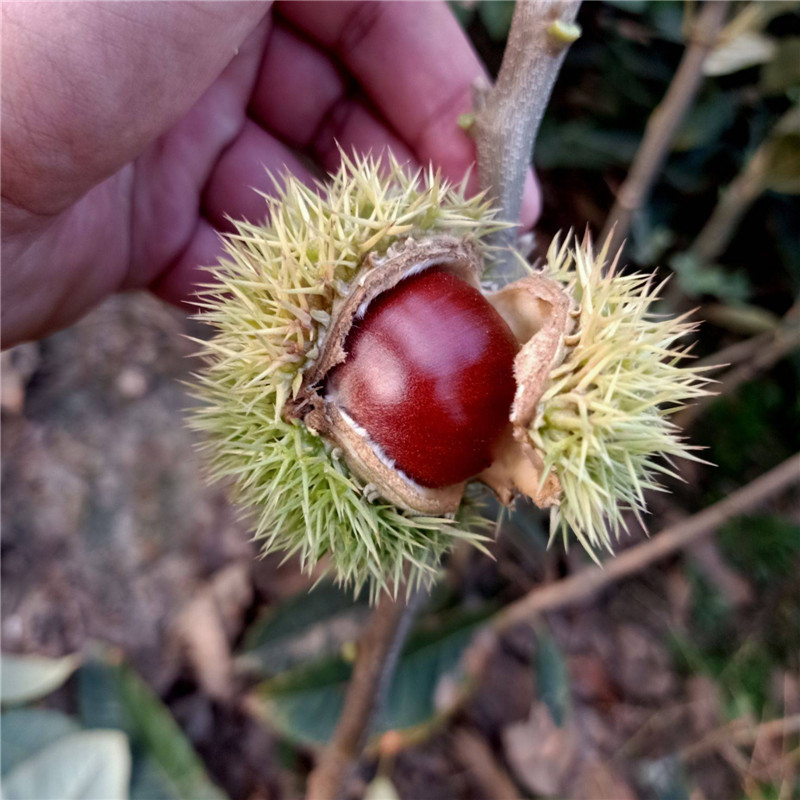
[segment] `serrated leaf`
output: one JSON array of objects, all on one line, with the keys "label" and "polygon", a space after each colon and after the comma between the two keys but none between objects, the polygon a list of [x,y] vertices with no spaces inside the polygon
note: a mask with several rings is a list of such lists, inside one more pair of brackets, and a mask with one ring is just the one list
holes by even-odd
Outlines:
[{"label": "serrated leaf", "polygon": [[177,800],[224,800],[225,795],[210,779],[201,760],[168,710],[153,691],[128,666],[96,660],[87,664],[79,673],[79,704],[83,721],[89,727],[100,725],[112,725],[129,733],[134,754],[132,795],[145,798],[144,787],[162,786],[163,796]]},{"label": "serrated leaf", "polygon": [[[474,629],[491,612],[485,608],[475,612],[458,614],[434,629],[418,629],[410,638],[400,657],[383,711],[376,720],[375,732],[414,727],[430,721],[436,714],[435,695],[439,681],[456,667]],[[309,665],[293,669],[261,684],[254,693],[254,698],[264,720],[290,740],[304,744],[321,744],[329,740],[340,714],[351,667],[340,658],[329,658]]]},{"label": "serrated leaf", "polygon": [[564,658],[557,644],[547,629],[543,627],[536,631],[537,645],[535,666],[538,695],[548,708],[553,720],[558,727],[565,727],[571,715],[572,703],[569,675]]},{"label": "serrated leaf", "polygon": [[80,727],[76,720],[58,711],[47,709],[30,708],[9,710],[0,715],[0,737],[2,741],[0,774],[4,775],[21,763],[43,749],[65,736],[78,731]]},{"label": "serrated leaf", "polygon": [[56,690],[72,675],[79,663],[79,658],[74,655],[54,659],[37,656],[28,656],[4,654],[0,663],[0,701],[4,705],[22,703],[38,699]]},{"label": "serrated leaf", "polygon": [[3,781],[3,797],[7,800],[112,800],[127,798],[130,773],[130,753],[127,739],[121,731],[103,730],[75,732],[56,741],[12,770]]},{"label": "serrated leaf", "polygon": [[344,642],[356,638],[359,627],[369,610],[367,593],[363,592],[355,601],[350,592],[345,592],[329,581],[318,586],[312,592],[303,592],[269,609],[248,628],[237,664],[241,667],[258,671],[262,676],[275,675],[303,661],[337,653]]}]

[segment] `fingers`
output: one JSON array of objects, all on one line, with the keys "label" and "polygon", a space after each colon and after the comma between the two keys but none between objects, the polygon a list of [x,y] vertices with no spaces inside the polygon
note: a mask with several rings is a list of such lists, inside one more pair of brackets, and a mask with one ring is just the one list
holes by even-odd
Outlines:
[{"label": "fingers", "polygon": [[447,7],[443,3],[363,2],[276,3],[276,11],[323,47],[333,52],[350,71],[384,118],[421,161],[433,160],[449,178],[459,179],[474,160],[473,143],[457,125],[457,117],[471,107],[470,88],[473,81],[484,72],[479,60]]},{"label": "fingers", "polygon": [[[370,117],[359,112],[337,129],[340,143],[372,141],[359,125],[364,120],[375,130],[376,123],[386,125],[379,133],[381,140],[394,149],[398,139],[419,163],[434,162],[450,180],[459,181],[476,159],[474,141],[458,126],[458,116],[472,108],[471,90],[475,80],[487,77],[480,61],[451,12],[443,2],[277,2],[273,10],[323,49],[330,51],[346,67],[378,111]],[[330,60],[296,35],[292,39],[282,36],[284,71],[301,60],[314,64],[326,83],[324,108],[329,111],[347,83]],[[526,181],[521,218],[523,227],[530,227],[539,215],[540,198],[532,171]],[[272,78],[261,85],[263,97],[280,80],[281,70],[272,66]],[[264,104],[264,119],[267,125],[281,110]],[[469,189],[478,190],[478,176],[474,172]],[[317,148],[320,149],[321,131],[316,131]],[[288,96],[281,107],[292,108]],[[318,123],[318,116],[306,118]],[[291,132],[300,139],[301,131]],[[313,80],[303,83],[308,88]]]},{"label": "fingers", "polygon": [[[158,274],[175,261],[190,240],[202,208],[204,191],[221,156],[239,136],[246,122],[246,108],[256,80],[269,30],[269,19],[265,18],[242,44],[237,55],[184,118],[137,160],[131,214],[132,232],[130,268],[125,287],[150,285]],[[240,192],[251,191],[244,184]]]},{"label": "fingers", "polygon": [[167,302],[192,308],[191,303],[200,285],[208,283],[210,279],[204,267],[215,264],[223,254],[223,246],[220,234],[206,219],[199,218],[194,232],[185,250],[162,276],[149,286],[152,292]]},{"label": "fingers", "polygon": [[340,163],[339,145],[346,151],[373,152],[378,153],[389,148],[400,162],[416,163],[411,151],[401,139],[361,97],[353,96],[354,87],[328,56],[307,40],[275,23],[256,87],[251,100],[250,114],[270,131],[292,146],[304,149],[327,171],[335,170]]},{"label": "fingers", "polygon": [[224,153],[215,167],[205,192],[204,207],[206,217],[221,231],[232,230],[233,225],[225,218],[244,219],[258,224],[265,220],[267,209],[264,199],[258,192],[269,194],[274,193],[274,184],[271,175],[279,179],[288,172],[306,183],[313,183],[313,177],[308,168],[290,149],[251,120],[247,120],[237,138]]}]

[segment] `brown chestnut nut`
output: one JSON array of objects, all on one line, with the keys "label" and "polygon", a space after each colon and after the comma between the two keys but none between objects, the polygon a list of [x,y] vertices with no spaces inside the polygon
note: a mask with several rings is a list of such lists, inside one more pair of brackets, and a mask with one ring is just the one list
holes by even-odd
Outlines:
[{"label": "brown chestnut nut", "polygon": [[492,463],[492,450],[509,422],[510,409],[515,394],[514,361],[519,346],[509,326],[478,290],[447,271],[433,269],[408,277],[370,302],[362,319],[356,321],[345,342],[346,361],[331,371],[327,383],[327,396],[359,426],[392,466],[423,487],[438,488],[457,484],[477,475]]}]

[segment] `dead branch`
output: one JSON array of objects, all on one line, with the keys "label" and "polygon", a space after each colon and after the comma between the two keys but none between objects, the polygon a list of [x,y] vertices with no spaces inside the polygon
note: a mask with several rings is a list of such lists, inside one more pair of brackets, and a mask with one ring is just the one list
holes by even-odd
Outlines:
[{"label": "dead branch", "polygon": [[322,752],[315,768],[308,778],[307,800],[335,800],[341,796],[346,779],[361,753],[370,723],[389,684],[404,640],[423,592],[416,592],[408,602],[402,595],[395,599],[384,594],[372,614],[359,644],[352,676],[345,696],[344,707],[331,740]]},{"label": "dead branch", "polygon": [[478,734],[465,728],[458,728],[453,735],[453,741],[456,757],[475,779],[483,793],[487,797],[505,800],[516,800],[521,795],[506,771],[498,762],[485,739]]},{"label": "dead branch", "polygon": [[663,165],[675,134],[691,105],[702,78],[702,68],[709,51],[715,43],[726,18],[729,2],[725,0],[707,0],[689,37],[689,43],[674,77],[662,102],[652,113],[647,124],[644,137],[627,177],[618,191],[615,204],[607,219],[599,241],[604,241],[608,235],[613,235],[611,251],[616,251],[628,234],[633,216],[646,202],[655,180]]},{"label": "dead branch", "polygon": [[679,755],[683,760],[690,761],[700,758],[714,751],[723,744],[732,743],[743,745],[753,744],[760,739],[765,738],[785,737],[793,734],[800,733],[800,713],[786,717],[772,720],[758,724],[745,718],[737,719],[711,732],[699,741],[680,750]]},{"label": "dead branch", "polygon": [[[476,87],[474,133],[477,146],[478,170],[482,188],[487,189],[498,209],[500,218],[512,222],[519,220],[525,177],[530,165],[534,142],[557,76],[569,44],[579,36],[579,29],[573,24],[581,0],[518,0],[502,64],[494,89]],[[497,268],[500,275],[510,278],[514,273],[515,260],[509,252],[498,253]],[[496,233],[490,244],[496,245],[512,244],[517,233],[512,228]]]},{"label": "dead branch", "polygon": [[633,575],[652,564],[677,552],[700,537],[710,534],[729,519],[746,512],[759,505],[791,485],[800,484],[800,454],[797,454],[719,502],[661,532],[648,541],[624,551],[600,567],[585,568],[570,577],[532,592],[497,613],[490,624],[495,631],[502,632],[519,623],[530,622],[543,612],[566,606],[590,598],[622,579]]}]

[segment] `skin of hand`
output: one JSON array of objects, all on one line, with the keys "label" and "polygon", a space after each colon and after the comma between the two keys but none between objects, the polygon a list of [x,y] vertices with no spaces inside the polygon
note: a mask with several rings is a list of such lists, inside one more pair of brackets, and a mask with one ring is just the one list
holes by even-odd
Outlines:
[{"label": "skin of hand", "polygon": [[[40,337],[72,323],[111,292],[145,287],[172,303],[188,301],[205,265],[214,264],[222,250],[219,233],[230,229],[226,218],[264,219],[264,201],[253,189],[269,192],[272,186],[267,170],[279,175],[287,170],[308,181],[339,164],[338,144],[346,151],[390,150],[411,165],[434,163],[449,179],[460,180],[475,159],[474,145],[455,121],[471,107],[470,87],[484,69],[446,5],[439,2],[120,2],[4,3],[2,54],[2,346]],[[531,173],[526,186],[521,224],[530,228],[539,213],[539,194]]]}]

